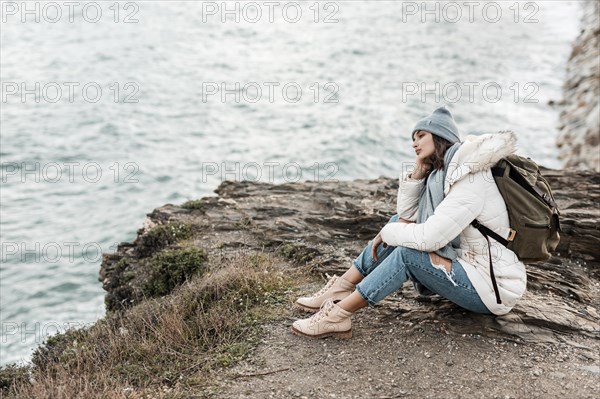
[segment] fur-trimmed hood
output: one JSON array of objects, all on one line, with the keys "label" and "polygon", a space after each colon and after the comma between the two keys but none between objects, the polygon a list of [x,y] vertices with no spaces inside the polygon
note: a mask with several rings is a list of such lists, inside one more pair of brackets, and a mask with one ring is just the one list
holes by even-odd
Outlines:
[{"label": "fur-trimmed hood", "polygon": [[491,168],[501,159],[515,152],[517,141],[516,135],[511,131],[499,131],[501,132],[479,135],[470,135],[466,136],[461,146],[454,155],[449,165],[444,186],[444,195],[448,194],[451,186],[456,182],[469,175]]}]

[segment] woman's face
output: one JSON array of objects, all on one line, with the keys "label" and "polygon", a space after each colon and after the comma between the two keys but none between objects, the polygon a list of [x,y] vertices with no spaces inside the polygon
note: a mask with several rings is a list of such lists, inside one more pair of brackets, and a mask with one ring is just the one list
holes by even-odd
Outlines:
[{"label": "woman's face", "polygon": [[431,133],[421,130],[414,134],[412,147],[414,148],[417,156],[417,159],[426,160],[434,154],[435,147],[434,146],[433,136]]}]

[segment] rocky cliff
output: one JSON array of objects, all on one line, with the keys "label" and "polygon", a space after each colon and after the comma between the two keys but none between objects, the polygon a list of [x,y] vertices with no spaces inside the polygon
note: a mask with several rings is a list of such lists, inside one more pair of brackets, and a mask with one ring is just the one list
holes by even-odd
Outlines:
[{"label": "rocky cliff", "polygon": [[573,45],[572,51],[567,64],[566,80],[563,89],[563,98],[561,105],[559,133],[557,144],[560,150],[559,156],[564,162],[564,167],[573,167],[581,169],[590,169],[600,172],[600,46],[599,38],[600,34],[600,1],[587,1],[583,6],[584,12],[581,24],[582,28],[580,34]]},{"label": "rocky cliff", "polygon": [[[152,253],[179,246],[163,232],[186,231],[186,243],[197,247],[210,257],[219,254],[243,251],[258,251],[275,252],[288,258],[295,265],[321,272],[341,273],[394,213],[398,184],[396,179],[382,178],[341,182],[310,182],[278,185],[244,182],[224,182],[215,191],[218,197],[206,197],[183,206],[167,204],[149,214],[134,243],[122,243],[115,254],[106,255],[101,268],[101,280],[107,292],[106,306],[109,311],[127,308],[143,300],[151,273],[145,263]],[[587,336],[599,336],[598,299],[600,271],[600,233],[597,222],[600,216],[597,204],[600,199],[600,176],[594,172],[544,170],[544,175],[548,177],[561,211],[561,242],[554,257],[547,262],[528,265],[528,292],[525,299],[508,315],[500,317],[482,317],[474,314],[465,316],[459,308],[448,302],[434,303],[415,297],[410,284],[406,285],[402,293],[406,300],[395,300],[394,306],[405,321],[416,321],[436,316],[449,320],[451,328],[463,332],[481,331],[484,325],[488,335],[515,335],[526,340],[555,340],[564,334],[583,334]],[[477,321],[465,324],[466,317]]]}]

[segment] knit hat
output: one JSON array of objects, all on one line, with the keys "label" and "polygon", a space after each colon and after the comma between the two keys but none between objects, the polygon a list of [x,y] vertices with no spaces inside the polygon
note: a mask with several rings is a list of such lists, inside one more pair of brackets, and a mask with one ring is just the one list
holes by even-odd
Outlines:
[{"label": "knit hat", "polygon": [[414,138],[415,131],[424,130],[447,140],[453,144],[461,141],[458,128],[450,112],[445,106],[441,106],[433,111],[433,113],[417,122],[413,129],[411,137]]}]

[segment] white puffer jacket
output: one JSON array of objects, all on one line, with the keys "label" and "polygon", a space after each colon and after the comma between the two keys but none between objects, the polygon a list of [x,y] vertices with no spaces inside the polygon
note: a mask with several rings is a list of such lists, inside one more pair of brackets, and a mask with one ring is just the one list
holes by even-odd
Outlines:
[{"label": "white puffer jacket", "polygon": [[[524,263],[520,262],[514,253],[490,237],[492,260],[502,304],[497,304],[490,276],[489,265],[488,245],[484,236],[470,224],[474,219],[504,237],[509,237],[509,220],[505,203],[493,179],[490,168],[499,160],[515,151],[516,138],[513,132],[502,132],[494,134],[474,135],[467,136],[450,163],[444,184],[445,197],[425,223],[389,223],[381,231],[381,237],[385,243],[395,246],[403,246],[430,252],[435,251],[449,243],[453,238],[460,234],[460,248],[458,252],[458,259],[485,305],[493,314],[500,315],[508,313],[525,292],[527,279]],[[405,172],[400,178],[397,203],[397,212],[401,218],[411,221],[416,221],[419,197],[426,180],[411,180]]]}]

